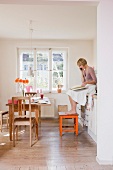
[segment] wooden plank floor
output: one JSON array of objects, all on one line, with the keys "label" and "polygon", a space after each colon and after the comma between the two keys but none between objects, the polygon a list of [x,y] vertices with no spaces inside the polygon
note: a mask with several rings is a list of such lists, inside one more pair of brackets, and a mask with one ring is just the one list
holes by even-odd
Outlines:
[{"label": "wooden plank floor", "polygon": [[72,133],[65,133],[61,138],[59,135],[58,119],[54,119],[52,120],[48,119],[46,120],[42,120],[41,126],[39,128],[39,141],[32,147],[29,146],[29,136],[28,129],[26,128],[22,129],[22,127],[19,131],[20,135],[19,136],[19,141],[16,142],[16,147],[12,147],[12,142],[9,141],[9,135],[8,131],[4,126],[2,134],[1,132],[0,134],[0,170],[113,170],[113,166],[100,166],[96,161],[96,144],[82,127],[79,127],[79,133],[78,137]]}]

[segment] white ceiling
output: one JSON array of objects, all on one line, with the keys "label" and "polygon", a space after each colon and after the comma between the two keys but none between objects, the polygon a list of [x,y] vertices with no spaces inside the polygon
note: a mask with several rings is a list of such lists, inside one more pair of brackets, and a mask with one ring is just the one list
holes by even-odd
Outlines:
[{"label": "white ceiling", "polygon": [[29,32],[30,34],[29,27],[29,21],[32,20],[32,26],[33,30],[32,37],[35,39],[91,39],[95,38],[96,34],[96,8],[97,8],[94,4],[93,6],[89,5],[83,5],[77,4],[71,3],[73,4],[55,4],[57,5],[51,4],[47,5],[47,4],[30,5],[16,4],[0,4],[0,38],[16,38],[27,39],[30,37]]}]

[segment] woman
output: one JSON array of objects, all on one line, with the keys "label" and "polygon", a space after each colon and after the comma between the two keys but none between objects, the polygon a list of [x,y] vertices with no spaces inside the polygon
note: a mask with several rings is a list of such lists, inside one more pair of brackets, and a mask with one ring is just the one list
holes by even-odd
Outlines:
[{"label": "woman", "polygon": [[72,90],[70,90],[66,93],[68,94],[71,106],[71,110],[67,112],[67,114],[71,114],[76,113],[76,105],[79,104],[83,106],[85,106],[86,102],[86,95],[89,94],[88,97],[88,104],[91,105],[92,97],[92,96],[95,92],[97,80],[95,73],[93,68],[87,65],[87,61],[83,58],[80,58],[77,62],[77,64],[79,68],[81,71],[82,81],[82,85],[80,86],[86,87],[85,89],[76,91]]}]

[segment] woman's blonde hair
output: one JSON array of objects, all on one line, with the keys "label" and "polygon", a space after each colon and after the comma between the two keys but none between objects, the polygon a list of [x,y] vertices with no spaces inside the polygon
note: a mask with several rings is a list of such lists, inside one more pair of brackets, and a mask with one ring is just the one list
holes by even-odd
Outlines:
[{"label": "woman's blonde hair", "polygon": [[84,67],[87,63],[87,62],[84,58],[80,58],[77,62],[78,67],[79,66],[83,65]]}]

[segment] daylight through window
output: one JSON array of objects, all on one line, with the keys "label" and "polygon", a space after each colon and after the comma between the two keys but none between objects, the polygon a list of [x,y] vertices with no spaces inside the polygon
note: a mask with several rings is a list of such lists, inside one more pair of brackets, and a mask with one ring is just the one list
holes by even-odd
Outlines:
[{"label": "daylight through window", "polygon": [[67,68],[67,49],[33,49],[32,52],[28,49],[19,49],[18,54],[19,54],[18,59],[18,77],[24,79],[29,79],[29,85],[33,87],[33,90],[41,89],[44,91],[55,91],[58,85],[61,84],[63,85],[63,90],[66,90]]}]

